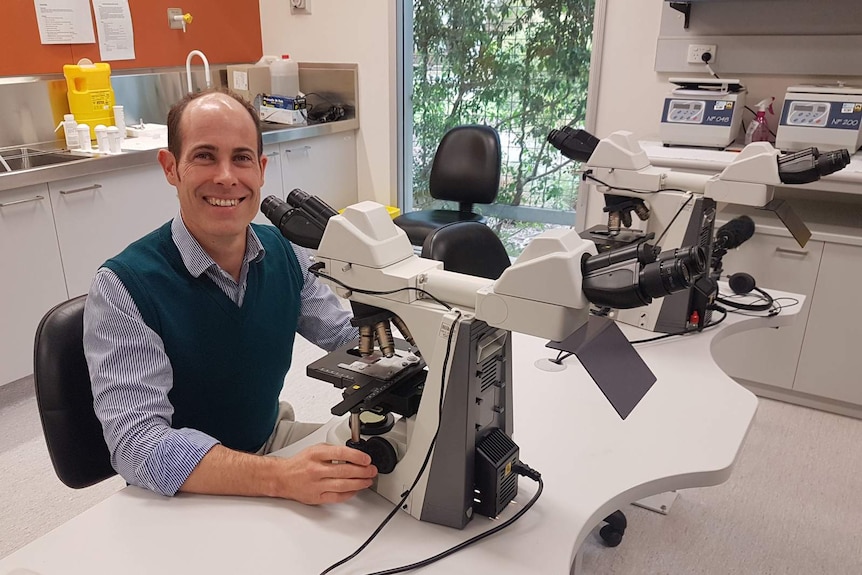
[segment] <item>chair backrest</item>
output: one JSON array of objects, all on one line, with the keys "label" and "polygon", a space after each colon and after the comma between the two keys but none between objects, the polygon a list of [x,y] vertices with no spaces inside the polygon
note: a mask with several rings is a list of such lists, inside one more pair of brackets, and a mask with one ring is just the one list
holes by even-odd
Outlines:
[{"label": "chair backrest", "polygon": [[501,169],[501,147],[498,133],[493,127],[482,125],[465,125],[452,128],[443,137],[436,151],[430,174],[429,189],[431,196],[436,199],[459,202],[463,211],[469,211],[473,203],[491,204],[495,201],[499,189]]},{"label": "chair backrest", "polygon": [[57,476],[66,485],[73,488],[82,488],[92,485],[116,474],[110,463],[110,454],[103,437],[101,424],[95,414],[89,375],[83,349],[83,315],[86,296],[81,296],[57,305],[44,316],[37,329],[34,348],[34,377],[37,402],[47,447]]},{"label": "chair backrest", "polygon": [[422,246],[421,257],[443,262],[445,270],[496,280],[512,263],[501,240],[492,229],[481,223],[475,222],[454,222],[441,227],[429,233]]}]

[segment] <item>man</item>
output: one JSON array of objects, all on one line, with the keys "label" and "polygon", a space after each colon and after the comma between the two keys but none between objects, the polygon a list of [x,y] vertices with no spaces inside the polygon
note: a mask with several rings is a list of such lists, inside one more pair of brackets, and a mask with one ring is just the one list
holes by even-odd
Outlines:
[{"label": "man", "polygon": [[84,343],[93,389],[95,411],[102,423],[113,466],[126,481],[166,495],[184,492],[281,497],[311,504],[341,502],[370,485],[377,472],[368,455],[345,446],[315,445],[290,458],[260,457],[308,435],[318,426],[294,422],[291,406],[277,402],[297,332],[329,351],[357,335],[333,293],[307,272],[308,253],[284,240],[274,227],[249,225],[258,210],[267,158],[262,155],[262,138],[254,108],[236,95],[216,90],[185,96],[168,114],[168,149],[159,151],[158,159],[169,183],[177,189],[181,212],[172,221],[136,242],[100,267],[89,292],[84,319]]}]

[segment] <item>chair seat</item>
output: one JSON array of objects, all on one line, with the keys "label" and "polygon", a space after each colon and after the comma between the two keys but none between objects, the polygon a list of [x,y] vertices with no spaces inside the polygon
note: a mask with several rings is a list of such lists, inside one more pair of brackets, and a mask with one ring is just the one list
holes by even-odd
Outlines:
[{"label": "chair seat", "polygon": [[482,215],[470,212],[462,212],[455,210],[424,210],[405,213],[394,219],[394,223],[405,231],[412,245],[421,246],[426,238],[432,231],[449,224],[457,222],[471,222],[486,223],[486,218]]}]

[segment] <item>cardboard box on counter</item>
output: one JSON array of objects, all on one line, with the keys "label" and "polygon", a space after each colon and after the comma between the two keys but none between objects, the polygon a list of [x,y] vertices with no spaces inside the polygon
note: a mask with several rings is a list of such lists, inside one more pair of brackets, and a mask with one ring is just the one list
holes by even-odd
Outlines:
[{"label": "cardboard box on counter", "polygon": [[249,102],[253,102],[255,98],[258,94],[268,94],[271,90],[270,68],[266,65],[259,65],[246,64],[242,65],[227,65],[228,88],[247,99]]},{"label": "cardboard box on counter", "polygon": [[261,97],[260,110],[260,120],[265,121],[290,125],[301,125],[307,123],[306,99],[303,97],[292,98],[279,96],[265,95]]}]

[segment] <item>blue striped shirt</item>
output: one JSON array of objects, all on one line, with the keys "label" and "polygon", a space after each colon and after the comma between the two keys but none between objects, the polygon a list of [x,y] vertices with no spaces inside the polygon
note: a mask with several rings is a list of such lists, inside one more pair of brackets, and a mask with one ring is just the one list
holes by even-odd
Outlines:
[{"label": "blue striped shirt", "polygon": [[[204,433],[190,428],[176,429],[171,428],[173,408],[168,398],[173,382],[172,369],[160,336],[147,326],[131,296],[114,272],[106,268],[99,268],[90,289],[84,313],[84,346],[92,384],[95,411],[102,424],[113,467],[128,482],[165,495],[174,495],[203,457],[219,441]],[[292,244],[303,273],[300,313],[297,333],[328,351],[356,337],[359,332],[349,324],[350,313],[343,309],[334,293],[308,272],[309,252]],[[246,292],[249,263],[265,258],[265,249],[250,226],[247,230],[246,250],[238,282],[216,264],[185,227],[181,217],[177,215],[171,225],[172,236],[187,269],[195,277],[205,274],[240,307]]]}]

